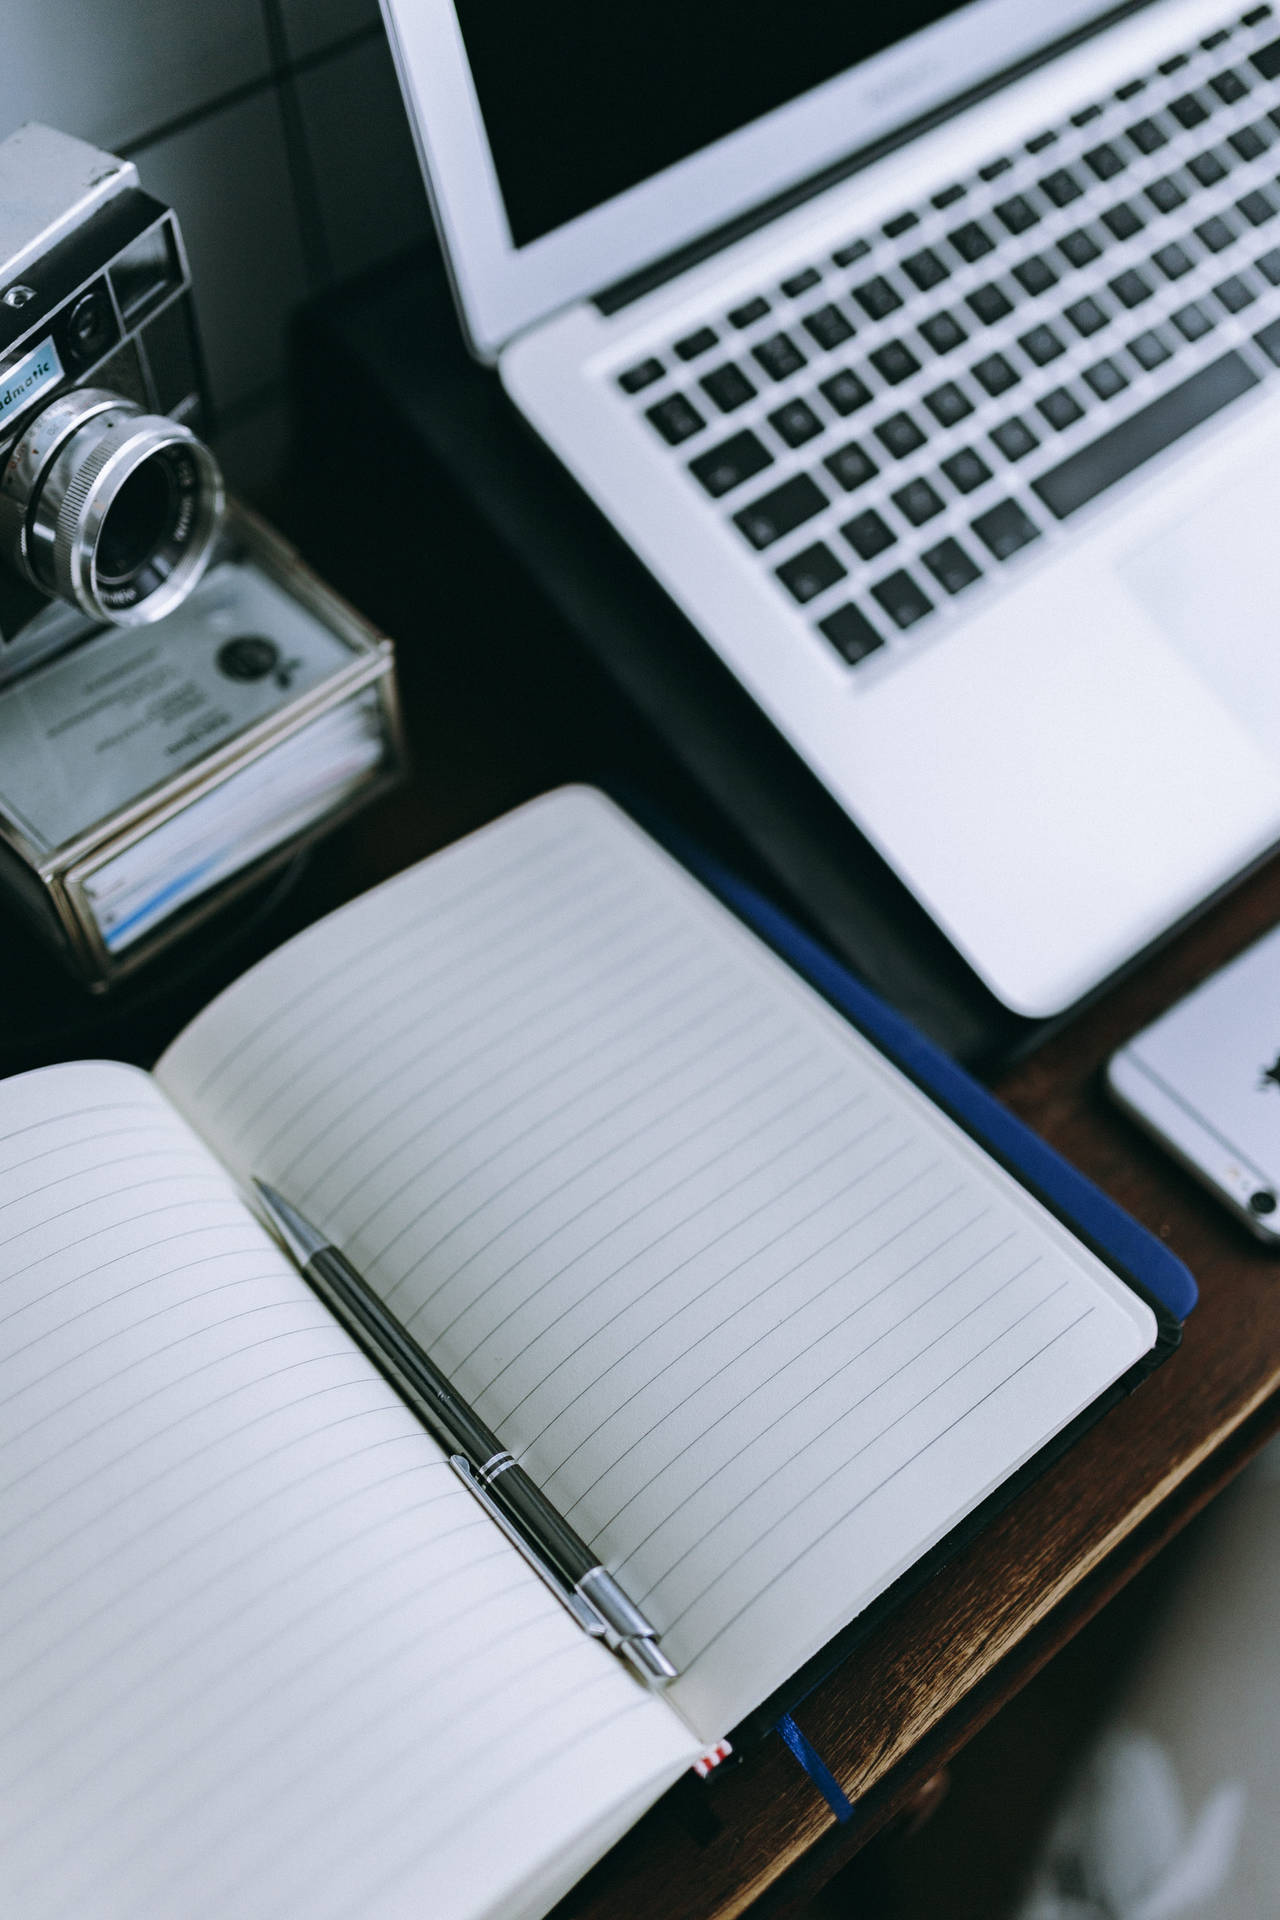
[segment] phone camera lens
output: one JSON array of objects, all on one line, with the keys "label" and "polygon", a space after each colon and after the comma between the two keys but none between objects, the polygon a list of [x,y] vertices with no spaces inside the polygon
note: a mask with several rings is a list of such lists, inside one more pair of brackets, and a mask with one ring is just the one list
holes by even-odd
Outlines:
[{"label": "phone camera lens", "polygon": [[1272,1214],[1276,1210],[1278,1203],[1277,1196],[1272,1190],[1262,1189],[1251,1194],[1249,1201],[1249,1207],[1255,1214],[1263,1216]]}]

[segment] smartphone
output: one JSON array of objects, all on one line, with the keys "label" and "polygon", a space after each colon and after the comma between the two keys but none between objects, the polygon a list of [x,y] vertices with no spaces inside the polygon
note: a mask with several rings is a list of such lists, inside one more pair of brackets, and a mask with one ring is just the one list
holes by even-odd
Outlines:
[{"label": "smartphone", "polygon": [[1207,1187],[1261,1240],[1280,1248],[1280,931],[1277,927],[1151,1024],[1112,1057],[1106,1071],[1107,1088],[1119,1105]]}]

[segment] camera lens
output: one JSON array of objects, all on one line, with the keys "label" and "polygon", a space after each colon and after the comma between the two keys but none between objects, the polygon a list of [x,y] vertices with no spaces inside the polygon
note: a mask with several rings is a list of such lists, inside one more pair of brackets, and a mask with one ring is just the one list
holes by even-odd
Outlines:
[{"label": "camera lens", "polygon": [[200,577],[211,556],[223,507],[222,478],[211,453],[187,428],[164,416],[144,414],[137,405],[102,390],[84,389],[63,394],[32,421],[19,440],[0,481],[0,549],[36,585],[101,620],[128,626],[155,620],[179,605]]},{"label": "camera lens", "polygon": [[1277,1209],[1277,1197],[1275,1193],[1266,1189],[1256,1190],[1250,1197],[1249,1204],[1251,1210],[1256,1214],[1262,1216],[1269,1215]]},{"label": "camera lens", "polygon": [[165,454],[154,455],[137,468],[123,483],[108,510],[99,533],[96,555],[98,576],[101,582],[117,588],[137,576],[150,557],[162,547],[172,525],[178,495]]}]

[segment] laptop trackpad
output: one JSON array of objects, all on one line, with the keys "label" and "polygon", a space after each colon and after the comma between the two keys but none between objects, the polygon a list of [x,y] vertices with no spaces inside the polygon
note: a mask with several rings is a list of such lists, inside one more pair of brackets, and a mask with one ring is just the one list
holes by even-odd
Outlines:
[{"label": "laptop trackpad", "polygon": [[1273,473],[1258,460],[1193,509],[1122,556],[1116,564],[1120,577],[1181,653],[1273,760],[1280,759],[1280,520]]}]

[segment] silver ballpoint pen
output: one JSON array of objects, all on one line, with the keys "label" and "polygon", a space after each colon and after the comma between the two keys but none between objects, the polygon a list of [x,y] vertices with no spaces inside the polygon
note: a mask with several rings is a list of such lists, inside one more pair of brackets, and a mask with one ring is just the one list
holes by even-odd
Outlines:
[{"label": "silver ballpoint pen", "polygon": [[456,1392],[451,1383],[339,1250],[276,1190],[254,1176],[252,1184],[268,1220],[312,1287],[445,1447],[454,1472],[583,1628],[625,1657],[650,1686],[662,1687],[678,1675],[658,1644],[654,1628],[488,1426]]}]

